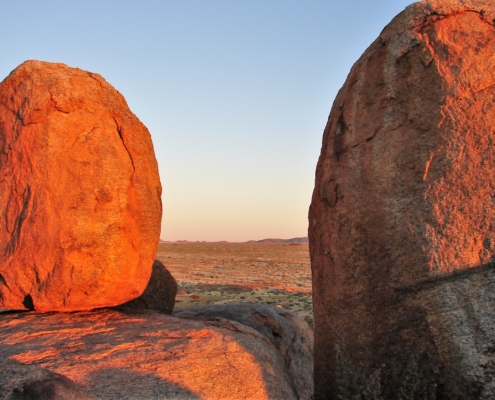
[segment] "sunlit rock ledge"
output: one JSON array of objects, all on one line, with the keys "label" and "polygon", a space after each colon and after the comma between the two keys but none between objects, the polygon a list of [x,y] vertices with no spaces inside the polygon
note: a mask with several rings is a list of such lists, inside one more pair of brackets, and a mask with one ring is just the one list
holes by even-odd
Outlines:
[{"label": "sunlit rock ledge", "polygon": [[253,329],[235,322],[222,319],[201,322],[176,318],[151,311],[120,309],[103,309],[89,312],[39,314],[34,312],[4,313],[0,315],[0,363],[15,362],[41,367],[69,378],[84,392],[99,398],[128,399],[132,398],[149,399],[171,398],[178,399],[264,398],[293,399],[297,398],[283,362],[275,348],[266,337]]}]

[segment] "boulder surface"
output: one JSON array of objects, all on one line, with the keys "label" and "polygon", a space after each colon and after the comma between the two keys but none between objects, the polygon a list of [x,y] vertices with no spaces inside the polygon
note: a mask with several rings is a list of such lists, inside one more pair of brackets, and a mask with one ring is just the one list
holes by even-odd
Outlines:
[{"label": "boulder surface", "polygon": [[24,309],[40,311],[70,311],[117,305],[138,297],[144,290],[149,280],[159,238],[161,215],[161,187],[151,138],[147,129],[129,109],[123,96],[99,75],[56,63],[27,61],[14,70],[0,85],[0,307],[7,309]]},{"label": "boulder surface", "polygon": [[310,251],[313,277],[315,324],[315,393],[317,399],[350,398],[356,393],[380,394],[386,398],[400,398],[405,392],[414,398],[495,398],[495,280],[494,265],[495,243],[495,7],[493,1],[483,0],[415,2],[392,21],[356,63],[335,100],[325,129],[309,216]]},{"label": "boulder surface", "polygon": [[152,310],[171,315],[175,305],[175,299],[178,289],[177,283],[175,279],[160,260],[155,260],[153,264],[153,270],[148,284],[144,292],[140,297],[122,305],[124,307],[140,310]]},{"label": "boulder surface", "polygon": [[95,398],[81,391],[74,382],[64,376],[39,367],[12,362],[7,362],[0,365],[0,400],[94,400]]},{"label": "boulder surface", "polygon": [[65,376],[95,398],[106,399],[296,399],[289,376],[274,347],[267,338],[253,329],[232,321],[222,320],[201,322],[181,319],[155,312],[124,309],[102,309],[90,312],[60,313],[14,313],[0,314],[0,363],[8,361],[37,366]]},{"label": "boulder surface", "polygon": [[241,304],[221,304],[186,308],[174,312],[175,317],[205,321],[214,321],[218,319],[232,320],[255,329],[269,340],[277,350],[282,361],[289,374],[294,391],[299,399],[311,399],[314,393],[313,356],[313,333],[306,322],[294,314],[286,310],[265,304],[257,304],[243,303]]}]

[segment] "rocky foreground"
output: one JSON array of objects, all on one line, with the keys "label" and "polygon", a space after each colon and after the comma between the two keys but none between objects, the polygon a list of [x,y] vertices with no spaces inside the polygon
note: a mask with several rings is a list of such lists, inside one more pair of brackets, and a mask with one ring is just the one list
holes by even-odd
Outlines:
[{"label": "rocky foreground", "polygon": [[[263,325],[265,329],[263,333],[246,325],[222,318],[211,317],[200,320],[182,319],[150,311],[122,309],[72,313],[13,313],[0,315],[0,361],[10,361],[0,369],[0,398],[7,399],[18,393],[17,399],[28,399],[20,394],[46,387],[53,391],[58,386],[50,383],[50,377],[32,379],[33,372],[20,382],[13,377],[8,381],[6,372],[14,363],[39,366],[73,381],[77,393],[103,399],[307,399],[312,396],[312,332],[296,326],[289,331],[290,319],[282,327],[280,323],[286,317],[271,320],[272,324]],[[291,361],[300,368],[301,377],[309,379],[295,383],[289,369]],[[286,344],[278,348],[273,344],[283,338]],[[254,309],[250,315],[260,315],[260,309]]]}]

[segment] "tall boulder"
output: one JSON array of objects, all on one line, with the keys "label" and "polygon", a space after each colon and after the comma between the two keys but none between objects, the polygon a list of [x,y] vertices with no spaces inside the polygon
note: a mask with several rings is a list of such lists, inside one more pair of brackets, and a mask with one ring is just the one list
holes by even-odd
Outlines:
[{"label": "tall boulder", "polygon": [[121,304],[139,296],[148,284],[159,238],[161,214],[161,187],[151,138],[147,129],[129,109],[123,96],[99,75],[56,63],[27,61],[14,70],[0,85],[0,308],[45,311],[74,311]]},{"label": "tall boulder", "polygon": [[358,393],[389,398],[495,398],[495,263],[495,3],[487,0],[445,0],[413,3],[394,19],[355,64],[334,102],[324,133],[309,217],[310,250],[313,276],[315,324],[315,391],[317,399],[350,398]]}]

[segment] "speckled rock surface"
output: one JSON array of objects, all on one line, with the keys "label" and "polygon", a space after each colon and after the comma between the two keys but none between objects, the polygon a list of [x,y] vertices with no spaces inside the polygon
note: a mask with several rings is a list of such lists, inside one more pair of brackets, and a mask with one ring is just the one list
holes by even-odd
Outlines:
[{"label": "speckled rock surface", "polygon": [[161,187],[151,138],[147,129],[129,109],[123,96],[99,75],[61,64],[28,60],[15,69],[0,85],[0,308],[45,311],[74,311],[121,304],[137,297],[143,292],[148,282],[159,239],[161,216]]},{"label": "speckled rock surface", "polygon": [[91,312],[59,313],[0,313],[0,363],[8,361],[38,366],[67,377],[96,398],[111,399],[297,399],[285,367],[272,343],[257,331],[234,321],[222,320],[201,322],[181,319],[155,312],[123,309],[104,309]]},{"label": "speckled rock surface", "polygon": [[495,357],[495,301],[494,296],[495,200],[495,4],[491,1],[424,1],[413,4],[395,18],[355,64],[333,105],[324,134],[309,218],[310,249],[313,274],[315,325],[315,391],[317,399],[344,397],[353,391],[346,376],[359,376],[358,390],[364,390],[367,383],[381,381],[381,394],[390,399],[407,390],[418,398],[434,393],[437,398],[495,398]]},{"label": "speckled rock surface", "polygon": [[64,376],[39,367],[12,362],[7,362],[0,365],[0,400],[94,400],[95,398],[85,393],[73,382]]},{"label": "speckled rock surface", "polygon": [[217,318],[232,320],[255,329],[269,340],[276,348],[282,361],[286,368],[291,379],[291,384],[298,398],[302,400],[312,399],[314,393],[313,356],[313,333],[306,322],[294,314],[284,309],[264,304],[244,303],[240,304],[222,304],[193,307],[178,310],[174,313],[175,317],[205,321],[213,321]]}]

